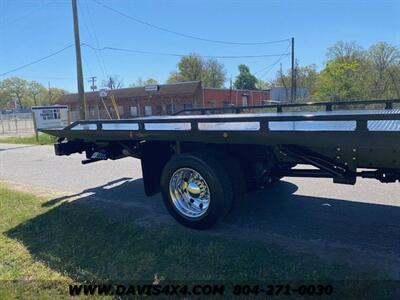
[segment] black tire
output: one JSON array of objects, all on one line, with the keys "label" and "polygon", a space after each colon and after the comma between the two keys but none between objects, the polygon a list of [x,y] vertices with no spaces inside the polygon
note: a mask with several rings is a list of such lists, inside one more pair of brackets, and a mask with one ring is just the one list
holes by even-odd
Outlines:
[{"label": "black tire", "polygon": [[[184,226],[195,229],[207,229],[211,227],[222,218],[224,217],[232,205],[232,200],[233,196],[232,185],[227,172],[223,165],[215,158],[204,153],[188,153],[173,156],[169,162],[165,166],[162,173],[160,184],[164,203],[167,209],[174,219]],[[210,192],[210,201],[209,206],[204,214],[196,218],[186,216],[177,209],[174,204],[170,194],[170,181],[175,171],[182,168],[189,168],[194,170],[202,176],[208,185]]]}]

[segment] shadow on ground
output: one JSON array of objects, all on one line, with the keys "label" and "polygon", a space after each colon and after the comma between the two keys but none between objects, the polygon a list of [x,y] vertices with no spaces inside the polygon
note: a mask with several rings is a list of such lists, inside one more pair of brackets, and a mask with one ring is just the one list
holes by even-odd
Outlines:
[{"label": "shadow on ground", "polygon": [[[253,231],[258,234],[262,232],[305,241],[318,241],[324,244],[338,244],[398,256],[400,251],[400,208],[396,207],[347,201],[338,199],[321,198],[294,194],[298,187],[290,182],[281,181],[268,190],[249,194],[241,205],[215,229],[208,232],[197,232],[183,228],[175,223],[165,210],[160,196],[146,197],[141,179],[122,178],[105,185],[86,190],[76,195],[52,199],[42,205],[50,209],[45,213],[27,221],[7,232],[8,236],[22,242],[35,257],[61,272],[66,272],[76,280],[90,277],[106,279],[112,274],[131,279],[152,278],[158,269],[162,270],[168,268],[170,274],[178,273],[185,276],[188,265],[196,267],[196,253],[211,266],[217,268],[210,274],[203,274],[199,271],[199,276],[216,276],[225,269],[235,273],[235,254],[229,265],[219,266],[218,261],[218,247],[213,250],[213,233],[235,232],[238,236]],[[270,255],[273,260],[273,255],[264,248],[261,253],[255,253],[251,255]],[[234,245],[238,247],[251,247],[242,241]],[[259,269],[247,262],[246,268]],[[206,251],[206,259],[197,251]],[[259,278],[263,274],[253,274],[254,278]],[[186,257],[188,252],[193,253],[194,257]],[[237,264],[238,273],[242,264]],[[297,272],[294,264],[292,271]],[[129,266],[135,266],[134,272]],[[212,242],[206,241],[209,236]]]}]

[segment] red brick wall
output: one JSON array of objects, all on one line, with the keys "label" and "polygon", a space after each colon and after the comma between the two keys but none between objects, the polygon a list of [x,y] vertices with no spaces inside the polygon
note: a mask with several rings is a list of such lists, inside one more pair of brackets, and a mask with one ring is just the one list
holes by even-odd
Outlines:
[{"label": "red brick wall", "polygon": [[[178,95],[167,97],[158,97],[124,98],[116,99],[117,106],[122,107],[120,111],[120,118],[131,118],[136,116],[131,115],[131,107],[136,107],[138,115],[135,117],[141,117],[145,116],[145,106],[151,106],[151,115],[168,115],[183,109],[186,107],[190,106],[194,108],[201,107],[201,94],[195,95]],[[88,101],[87,106],[89,113],[89,119],[95,119],[99,118],[104,119],[109,118],[103,104],[100,100],[96,101]],[[110,99],[106,98],[104,102],[107,108],[111,113],[112,117],[116,119],[116,115]],[[77,109],[77,104],[68,104],[70,111],[74,111],[72,118],[74,120],[78,118]]]},{"label": "red brick wall", "polygon": [[[243,97],[247,97],[247,105],[258,105],[263,104],[260,100],[270,100],[270,95],[269,91],[254,91],[240,90],[218,89],[207,89],[207,88],[190,95],[186,94],[179,94],[168,96],[136,97],[120,98],[116,97],[117,106],[122,106],[120,113],[121,118],[132,118],[137,116],[131,115],[131,107],[136,107],[138,113],[137,117],[141,117],[145,116],[145,106],[151,106],[151,115],[168,115],[172,113],[177,112],[185,108],[212,107],[221,107],[234,105],[239,106],[243,106]],[[98,118],[105,119],[109,118],[102,102],[99,99],[95,101],[89,100],[87,104],[90,119],[96,119]],[[78,120],[77,106],[76,103],[69,104],[69,108],[71,112],[71,120]],[[113,118],[116,118],[116,114],[113,109],[110,99],[105,99],[105,103]]]},{"label": "red brick wall", "polygon": [[270,100],[270,91],[260,91],[240,90],[218,89],[209,89],[205,88],[203,91],[203,107],[223,107],[229,105],[241,106],[245,104],[243,97],[246,97],[247,101],[247,105],[259,105],[263,104],[261,100]]}]

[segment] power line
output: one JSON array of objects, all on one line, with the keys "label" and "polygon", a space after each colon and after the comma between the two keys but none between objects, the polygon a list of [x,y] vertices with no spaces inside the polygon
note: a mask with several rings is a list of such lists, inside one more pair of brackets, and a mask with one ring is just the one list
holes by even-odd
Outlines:
[{"label": "power line", "polygon": [[4,76],[10,73],[20,70],[38,63],[54,56],[74,46],[74,44],[71,44],[67,46],[48,55],[31,62],[18,67],[3,73],[0,73],[0,76]]},{"label": "power line", "polygon": [[280,57],[264,72],[263,73],[259,78],[261,79],[267,75],[281,60],[285,57],[289,55],[290,54],[286,54],[286,55]]},{"label": "power line", "polygon": [[[83,10],[81,6],[81,3],[77,1],[77,8],[79,8],[79,14],[82,18],[80,19],[83,19],[83,24],[85,25],[86,31],[91,40],[94,42],[94,41],[91,30],[90,30],[87,21],[86,23],[86,18],[83,17]],[[83,54],[82,56],[86,62],[86,65],[92,77],[94,75],[92,67],[91,68],[92,62],[89,60],[84,58],[87,57]],[[99,63],[99,61],[98,55],[96,52],[95,55]],[[100,66],[101,68],[101,65]]]},{"label": "power line", "polygon": [[[31,15],[37,10],[41,9],[53,3],[52,1],[49,2],[45,3],[40,5],[40,6],[35,7],[24,14],[11,20],[7,23],[4,22],[1,26],[2,27],[7,25],[7,26],[16,22],[23,19],[27,19],[25,18]],[[5,18],[4,19],[5,21]]]},{"label": "power line", "polygon": [[113,11],[113,12],[133,21],[152,28],[165,32],[179,36],[183,37],[202,41],[207,42],[220,44],[239,45],[260,45],[275,44],[285,42],[291,39],[285,39],[272,41],[252,42],[237,42],[209,39],[188,34],[179,32],[172,30],[150,23],[129,15],[123,12],[113,8],[101,2],[96,0],[91,0],[106,9]]},{"label": "power line", "polygon": [[[98,39],[93,21],[92,20],[90,9],[88,3],[88,1],[84,1],[86,6],[86,14],[89,21],[88,24],[84,18],[83,19],[89,34],[93,33],[92,38],[94,37],[94,40],[96,47],[100,47],[99,39]],[[104,59],[101,52],[96,52],[96,57],[101,71],[104,77],[105,76],[106,77],[108,73],[107,70]],[[82,13],[85,11],[81,8]],[[90,31],[90,26],[88,25],[91,25],[91,29]]]},{"label": "power line", "polygon": [[13,76],[24,78],[31,79],[38,79],[55,80],[76,80],[76,78],[74,77],[66,77],[48,76],[36,76],[16,74],[16,75]]},{"label": "power line", "polygon": [[[145,51],[141,50],[127,49],[112,47],[106,47],[98,48],[86,43],[81,43],[81,46],[85,46],[93,50],[98,51],[104,51],[108,50],[112,51],[116,51],[132,53],[154,55],[168,56],[179,57],[186,57],[191,55],[189,54],[167,53],[159,52]],[[28,63],[7,71],[3,73],[0,73],[0,77],[15,72],[43,61],[56,55],[74,46],[74,43],[67,46],[50,54]],[[278,56],[280,57],[291,54],[289,53],[283,53],[279,54],[271,54],[251,55],[229,56],[222,56],[202,55],[201,57],[209,58],[222,59],[252,58],[270,57],[274,57]]]},{"label": "power line", "polygon": [[[91,23],[93,30],[94,35],[96,42],[96,46],[99,47],[100,47],[100,43],[98,37],[98,36],[96,33],[96,27],[94,24],[94,22],[92,16],[91,11],[89,7],[88,1],[85,1],[85,2],[87,9],[87,13],[89,17],[89,22]],[[99,53],[100,58],[104,69],[105,76],[109,75],[108,74],[107,68],[106,66],[104,56],[103,58],[102,53]]]},{"label": "power line", "polygon": [[[255,75],[259,73],[264,71],[264,70],[268,69],[272,66],[273,66],[283,58],[281,57],[279,57],[276,61],[271,64],[268,65],[259,70],[254,73]],[[287,53],[288,49],[289,50],[290,45],[289,43],[286,49],[285,49],[283,54],[282,55],[282,56],[286,56],[290,54],[291,53]]]},{"label": "power line", "polygon": [[[116,51],[132,53],[143,54],[163,56],[183,57],[187,57],[191,55],[189,54],[170,53],[160,52],[146,51],[142,50],[128,49],[112,47],[107,47],[109,46],[98,48],[93,46],[85,43],[80,44],[96,51],[104,51],[108,50],[112,51]],[[275,57],[283,55],[288,55],[291,53],[282,53],[278,54],[272,54],[250,55],[240,55],[236,56],[230,55],[198,55],[205,58],[224,59],[250,58],[256,58]]]}]

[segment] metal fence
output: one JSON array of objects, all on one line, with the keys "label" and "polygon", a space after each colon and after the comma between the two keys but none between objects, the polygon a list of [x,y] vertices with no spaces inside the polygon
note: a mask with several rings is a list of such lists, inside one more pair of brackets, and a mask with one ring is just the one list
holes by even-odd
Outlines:
[{"label": "metal fence", "polygon": [[5,136],[26,135],[30,135],[34,134],[34,128],[33,121],[31,113],[13,113],[9,114],[0,114],[0,136]]}]

